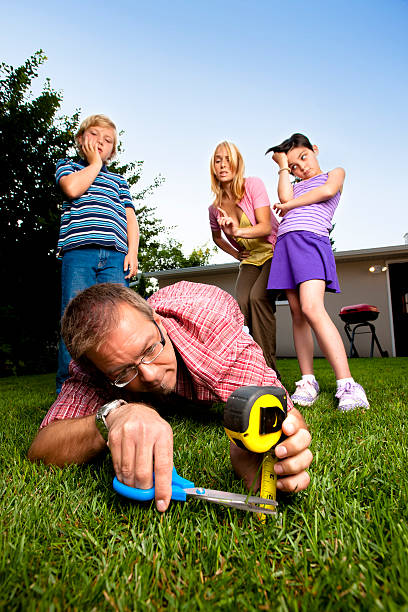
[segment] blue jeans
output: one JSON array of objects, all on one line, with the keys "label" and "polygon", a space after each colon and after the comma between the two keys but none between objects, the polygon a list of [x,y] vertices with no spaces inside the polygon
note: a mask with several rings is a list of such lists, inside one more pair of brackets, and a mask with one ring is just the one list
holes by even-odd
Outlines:
[{"label": "blue jeans", "polygon": [[[125,254],[112,249],[96,247],[76,248],[63,253],[61,283],[62,287],[61,310],[61,318],[69,301],[84,289],[93,285],[106,282],[117,283],[129,287],[129,281],[125,279],[125,273],[123,269]],[[71,357],[61,337],[59,346],[58,363],[58,368],[56,380],[57,395],[60,391],[63,383],[68,377],[68,368]]]}]

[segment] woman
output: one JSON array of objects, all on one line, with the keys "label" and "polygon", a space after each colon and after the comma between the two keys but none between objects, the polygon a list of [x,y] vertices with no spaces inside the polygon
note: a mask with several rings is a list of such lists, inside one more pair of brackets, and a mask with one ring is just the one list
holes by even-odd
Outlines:
[{"label": "woman", "polygon": [[[236,287],[236,298],[251,334],[263,351],[267,364],[275,370],[276,333],[275,308],[274,300],[267,294],[266,287],[279,223],[272,214],[269,199],[263,182],[257,177],[244,178],[244,162],[241,154],[235,144],[224,141],[217,146],[211,159],[210,167],[212,191],[215,195],[215,200],[209,208],[210,225],[214,242],[221,249],[241,262]],[[222,237],[223,232],[227,240]]]}]

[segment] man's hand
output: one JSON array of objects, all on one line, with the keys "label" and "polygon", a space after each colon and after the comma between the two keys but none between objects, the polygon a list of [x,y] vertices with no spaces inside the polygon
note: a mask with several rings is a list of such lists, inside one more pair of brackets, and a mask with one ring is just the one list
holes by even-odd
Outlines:
[{"label": "man's hand", "polygon": [[[279,460],[275,466],[275,472],[278,476],[277,488],[282,491],[290,493],[306,489],[310,482],[310,477],[306,471],[312,462],[313,456],[309,448],[311,437],[303,417],[297,409],[292,409],[283,423],[282,429],[288,438],[276,446],[275,453]],[[263,456],[240,448],[231,443],[230,448],[231,463],[238,477],[242,478],[247,488],[251,488]],[[260,475],[253,489],[257,491],[260,486]]]},{"label": "man's hand", "polygon": [[310,477],[306,470],[312,462],[313,456],[309,448],[311,441],[311,436],[303,417],[297,409],[293,408],[289,413],[282,425],[283,432],[287,435],[287,439],[276,446],[275,451],[276,456],[279,460],[275,467],[275,472],[278,476],[277,489],[288,492],[294,492],[306,489],[310,482]]},{"label": "man's hand", "polygon": [[129,486],[145,489],[151,488],[153,484],[153,465],[155,477],[155,499],[157,509],[162,512],[166,510],[170,502],[173,461],[173,438],[171,426],[160,417],[156,411],[143,404],[130,403],[122,406],[111,412],[106,419],[109,429],[108,445],[111,452],[114,469],[118,480]]}]

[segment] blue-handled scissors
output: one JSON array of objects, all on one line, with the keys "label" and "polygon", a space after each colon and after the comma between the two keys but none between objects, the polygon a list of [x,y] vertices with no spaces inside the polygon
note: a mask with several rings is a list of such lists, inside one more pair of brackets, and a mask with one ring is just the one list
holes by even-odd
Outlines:
[{"label": "blue-handled scissors", "polygon": [[[178,501],[186,501],[187,496],[247,511],[264,514],[276,514],[276,510],[264,506],[278,506],[277,502],[269,499],[203,488],[195,487],[194,483],[178,475],[175,467],[173,465],[172,480],[172,492],[171,499]],[[120,482],[116,477],[113,480],[113,487],[116,492],[128,498],[138,501],[149,501],[154,499],[155,495],[155,487],[147,489],[141,489],[128,486]]]}]

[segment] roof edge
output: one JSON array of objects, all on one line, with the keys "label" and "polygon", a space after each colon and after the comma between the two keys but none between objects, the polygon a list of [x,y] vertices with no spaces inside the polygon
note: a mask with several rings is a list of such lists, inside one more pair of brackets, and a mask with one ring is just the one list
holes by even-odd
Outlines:
[{"label": "roof edge", "polygon": [[[408,262],[408,244],[401,245],[344,251],[335,251],[334,254],[336,262],[373,260],[380,257],[387,259],[407,258]],[[158,278],[186,276],[192,277],[202,275],[203,273],[216,275],[223,274],[239,269],[239,262],[231,262],[233,263],[213,264],[202,266],[193,267],[147,272],[143,274],[147,277],[153,277]]]}]

